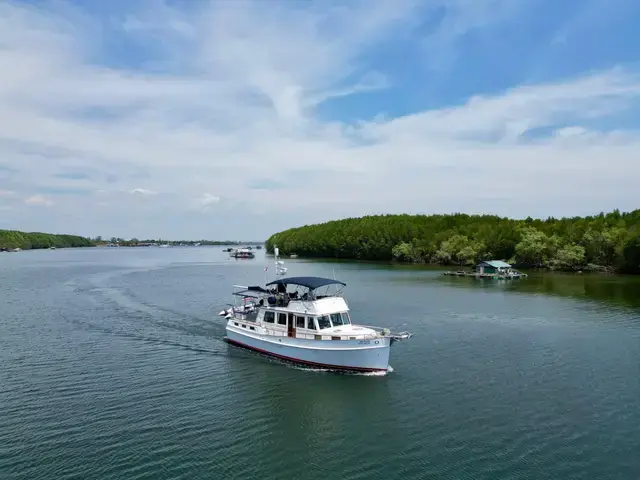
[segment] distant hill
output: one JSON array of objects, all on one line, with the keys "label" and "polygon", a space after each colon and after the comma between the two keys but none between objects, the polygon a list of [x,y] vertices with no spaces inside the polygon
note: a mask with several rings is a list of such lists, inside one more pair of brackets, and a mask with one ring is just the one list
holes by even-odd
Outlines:
[{"label": "distant hill", "polygon": [[601,270],[640,273],[640,209],[623,214],[616,210],[610,213],[586,217],[534,219],[518,220],[489,215],[470,215],[462,214],[440,215],[385,215],[350,218],[289,229],[272,235],[266,242],[267,251],[272,252],[275,244],[284,253],[295,253],[302,256],[370,260],[391,260],[448,265],[469,265],[484,259],[501,259],[522,267],[545,267],[567,270]]}]

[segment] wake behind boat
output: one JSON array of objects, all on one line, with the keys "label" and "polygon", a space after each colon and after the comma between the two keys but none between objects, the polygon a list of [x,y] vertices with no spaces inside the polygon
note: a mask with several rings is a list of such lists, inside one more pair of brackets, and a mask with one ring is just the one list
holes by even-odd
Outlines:
[{"label": "wake behind boat", "polygon": [[[388,371],[390,347],[395,341],[409,338],[411,334],[407,332],[393,334],[390,329],[352,324],[349,307],[340,292],[346,284],[338,280],[319,277],[289,277],[277,279],[268,283],[264,287],[234,285],[236,304],[227,310],[223,310],[219,315],[227,317],[226,333],[228,342],[285,360],[314,367],[365,372]],[[329,292],[330,287],[338,287],[335,292]],[[282,271],[281,262],[275,261]]]}]

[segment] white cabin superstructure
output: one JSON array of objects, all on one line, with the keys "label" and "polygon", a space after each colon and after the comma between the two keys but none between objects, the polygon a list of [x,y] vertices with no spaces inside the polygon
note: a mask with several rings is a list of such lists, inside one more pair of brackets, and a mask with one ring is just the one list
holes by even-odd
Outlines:
[{"label": "white cabin superstructure", "polygon": [[318,277],[290,277],[273,280],[264,287],[254,286],[237,286],[234,296],[241,301],[228,310],[221,312],[227,318],[226,339],[231,343],[283,359],[310,366],[332,369],[363,371],[388,371],[390,346],[394,341],[411,337],[408,332],[393,334],[387,329],[352,324],[349,306],[338,289],[336,293],[318,292],[322,287],[346,287],[342,281]]}]

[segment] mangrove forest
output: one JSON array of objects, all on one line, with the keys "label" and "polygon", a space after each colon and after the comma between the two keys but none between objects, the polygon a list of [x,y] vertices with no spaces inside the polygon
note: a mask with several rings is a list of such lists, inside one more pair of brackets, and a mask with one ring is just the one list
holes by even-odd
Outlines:
[{"label": "mangrove forest", "polygon": [[57,248],[78,247],[86,247],[95,245],[91,239],[75,235],[55,234],[36,232],[23,232],[11,230],[0,230],[0,250],[11,250],[19,248],[23,250],[34,249],[44,249],[53,247]]},{"label": "mangrove forest", "polygon": [[534,219],[517,220],[491,215],[452,214],[448,215],[382,215],[350,218],[289,229],[272,235],[266,242],[267,252],[272,252],[276,244],[282,252],[310,257],[409,262],[459,266],[472,265],[481,260],[500,259],[521,268],[533,267],[563,270],[603,271],[640,274],[640,210],[624,213],[616,211],[585,217]]}]

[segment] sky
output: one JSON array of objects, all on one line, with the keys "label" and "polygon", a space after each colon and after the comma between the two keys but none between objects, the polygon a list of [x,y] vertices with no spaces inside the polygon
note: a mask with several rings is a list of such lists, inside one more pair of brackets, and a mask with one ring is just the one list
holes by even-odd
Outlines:
[{"label": "sky", "polygon": [[585,215],[640,208],[640,2],[633,0],[282,0],[134,0],[0,1],[0,228],[111,237],[262,240],[282,229],[347,217],[388,213],[485,213],[517,218]]}]

